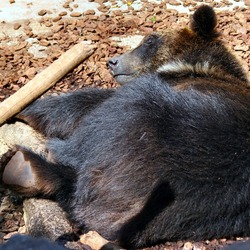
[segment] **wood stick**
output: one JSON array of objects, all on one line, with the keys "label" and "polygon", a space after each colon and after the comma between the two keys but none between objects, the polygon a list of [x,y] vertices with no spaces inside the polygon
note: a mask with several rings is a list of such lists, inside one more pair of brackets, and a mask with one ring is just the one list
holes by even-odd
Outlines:
[{"label": "wood stick", "polygon": [[82,42],[75,45],[70,49],[64,53],[55,61],[47,68],[40,73],[35,76],[35,77],[22,87],[15,93],[1,103],[0,104],[0,125],[13,116],[19,112],[30,103],[36,99],[52,86],[67,73],[92,54],[94,53],[95,47],[90,45],[87,45]]}]

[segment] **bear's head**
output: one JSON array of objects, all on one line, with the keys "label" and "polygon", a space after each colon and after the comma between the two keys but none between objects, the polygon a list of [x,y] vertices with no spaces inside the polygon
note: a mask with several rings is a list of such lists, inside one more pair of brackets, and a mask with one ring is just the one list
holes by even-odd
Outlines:
[{"label": "bear's head", "polygon": [[238,60],[232,55],[219,38],[219,34],[216,29],[216,14],[211,6],[201,5],[194,13],[190,21],[190,28],[183,28],[179,30],[168,31],[163,34],[153,33],[145,37],[137,48],[123,55],[111,58],[107,64],[112,74],[119,84],[124,84],[129,82],[134,78],[146,73],[156,73],[163,74],[167,77],[178,77],[186,72],[200,75],[225,77],[223,75],[229,75],[243,81],[247,81],[247,78]]}]

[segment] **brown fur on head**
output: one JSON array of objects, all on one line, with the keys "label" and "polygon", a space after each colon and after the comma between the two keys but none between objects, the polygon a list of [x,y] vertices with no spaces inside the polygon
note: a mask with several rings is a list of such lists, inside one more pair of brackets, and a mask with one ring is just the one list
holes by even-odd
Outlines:
[{"label": "brown fur on head", "polygon": [[216,16],[214,10],[209,6],[202,4],[194,13],[190,21],[190,28],[185,28],[178,30],[168,31],[163,34],[154,33],[146,36],[137,48],[123,55],[109,59],[108,66],[112,74],[121,85],[129,82],[134,78],[146,73],[155,73],[164,74],[166,78],[177,78],[186,74],[211,76],[220,78],[220,76],[228,75],[243,81],[247,81],[246,76],[241,66],[236,59],[228,50],[225,46],[222,41],[218,39],[219,34],[216,29]]}]

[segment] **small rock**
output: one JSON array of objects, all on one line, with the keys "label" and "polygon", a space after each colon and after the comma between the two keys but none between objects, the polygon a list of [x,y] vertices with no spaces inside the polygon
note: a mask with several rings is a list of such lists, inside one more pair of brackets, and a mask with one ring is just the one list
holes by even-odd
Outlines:
[{"label": "small rock", "polygon": [[19,23],[15,23],[13,27],[15,29],[13,30],[18,30],[21,26],[21,24]]},{"label": "small rock", "polygon": [[66,16],[67,14],[67,12],[65,11],[63,11],[59,13],[59,16]]},{"label": "small rock", "polygon": [[90,35],[89,36],[90,39],[88,39],[96,42],[100,40],[100,37],[97,35],[92,34]]},{"label": "small rock", "polygon": [[7,65],[6,61],[0,61],[0,67],[5,67]]},{"label": "small rock", "polygon": [[104,69],[101,71],[100,72],[101,79],[107,82],[112,81],[112,77],[109,71],[110,70]]},{"label": "small rock", "polygon": [[26,231],[26,226],[21,226],[23,227],[19,227],[18,232],[18,233],[23,234],[25,234],[27,230]]},{"label": "small rock", "polygon": [[225,238],[221,239],[220,238],[219,242],[223,242],[223,243],[227,241],[227,239]]},{"label": "small rock", "polygon": [[[64,26],[55,26],[57,27],[53,27],[52,31],[55,33],[59,32],[63,27]],[[46,44],[45,46],[47,46]]]},{"label": "small rock", "polygon": [[14,235],[18,234],[18,232],[16,231],[14,232],[13,232],[6,234],[3,238],[3,239],[8,240],[9,239]]},{"label": "small rock", "polygon": [[44,39],[43,39],[39,41],[39,45],[43,46],[47,46],[51,44],[50,43],[48,40]]},{"label": "small rock", "polygon": [[86,15],[95,15],[95,11],[93,10],[88,10],[83,14]]},{"label": "small rock", "polygon": [[20,44],[13,47],[15,51],[18,51],[24,48],[28,45],[28,42],[24,42],[20,43]]},{"label": "small rock", "polygon": [[70,8],[69,3],[67,2],[63,4],[63,8]]},{"label": "small rock", "polygon": [[248,45],[236,45],[234,48],[234,50],[239,51],[244,51],[244,52],[248,51],[249,47]]},{"label": "small rock", "polygon": [[241,237],[236,237],[236,241],[240,241],[244,239]]},{"label": "small rock", "polygon": [[183,247],[183,250],[192,250],[193,248],[193,244],[190,242],[186,242]]},{"label": "small rock", "polygon": [[179,249],[180,248],[184,246],[184,243],[181,241],[177,241],[177,243],[176,243]]},{"label": "small rock", "polygon": [[52,27],[53,25],[53,23],[49,21],[48,21],[43,24],[47,27]]},{"label": "small rock", "polygon": [[122,25],[127,28],[134,28],[138,27],[138,23],[135,18],[124,18]]},{"label": "small rock", "polygon": [[78,17],[82,16],[82,13],[80,12],[73,12],[69,15],[72,17]]},{"label": "small rock", "polygon": [[88,29],[96,29],[97,28],[97,24],[94,22],[89,22],[85,23],[85,28]]},{"label": "small rock", "polygon": [[144,23],[144,26],[147,27],[153,27],[154,23],[152,21],[148,21]]},{"label": "small rock", "polygon": [[54,22],[56,22],[62,19],[62,16],[58,16],[54,18],[51,20]]},{"label": "small rock", "polygon": [[181,3],[175,0],[169,0],[169,4],[175,6],[181,5]]},{"label": "small rock", "polygon": [[11,4],[15,3],[15,0],[9,0],[10,5]]},{"label": "small rock", "polygon": [[193,246],[193,250],[206,250],[205,246],[201,243],[195,243]]},{"label": "small rock", "polygon": [[114,10],[113,13],[113,15],[118,16],[122,16],[123,14],[121,10]]},{"label": "small rock", "polygon": [[[13,214],[6,214],[4,217],[4,219],[9,221],[13,219],[14,218]],[[11,230],[14,231],[16,230]]]},{"label": "small rock", "polygon": [[28,26],[30,24],[30,20],[25,20],[24,22],[25,26]]},{"label": "small rock", "polygon": [[216,239],[214,239],[210,241],[210,244],[213,245],[218,245],[218,240]]},{"label": "small rock", "polygon": [[41,10],[38,12],[39,17],[40,16],[45,16],[43,15],[47,14],[47,10],[43,10],[45,9]]},{"label": "small rock", "polygon": [[250,6],[250,0],[246,0],[244,1],[246,6]]},{"label": "small rock", "polygon": [[89,20],[94,20],[94,21],[98,20],[98,16],[94,15],[89,15],[87,16]]},{"label": "small rock", "polygon": [[99,235],[97,232],[93,231],[89,231],[89,232],[85,234],[80,236],[80,242],[85,245],[87,245],[91,247],[91,249],[101,249],[104,245],[108,243],[108,241]]},{"label": "small rock", "polygon": [[98,9],[100,12],[108,12],[109,8],[106,6],[102,4],[102,5],[99,6]]},{"label": "small rock", "polygon": [[36,69],[33,67],[29,68],[29,69],[25,71],[25,75],[30,79],[32,79],[36,73]]},{"label": "small rock", "polygon": [[141,27],[138,29],[146,34],[153,32],[153,28],[147,27]]},{"label": "small rock", "polygon": [[13,84],[12,87],[13,90],[16,91],[20,89],[19,85],[15,84]]}]

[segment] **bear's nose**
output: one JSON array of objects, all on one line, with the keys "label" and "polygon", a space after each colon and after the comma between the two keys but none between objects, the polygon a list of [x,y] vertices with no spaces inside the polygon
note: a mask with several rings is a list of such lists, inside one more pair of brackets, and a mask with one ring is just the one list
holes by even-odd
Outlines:
[{"label": "bear's nose", "polygon": [[111,70],[114,70],[115,67],[116,69],[117,65],[118,67],[119,61],[117,57],[112,57],[114,58],[109,59],[107,63],[107,67]]}]

